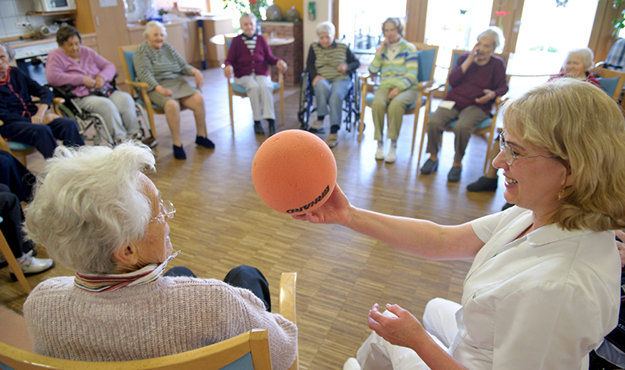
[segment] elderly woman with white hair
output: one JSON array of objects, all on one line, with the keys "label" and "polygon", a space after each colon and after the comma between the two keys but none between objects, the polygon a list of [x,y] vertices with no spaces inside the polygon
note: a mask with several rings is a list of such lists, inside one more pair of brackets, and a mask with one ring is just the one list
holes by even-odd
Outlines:
[{"label": "elderly woman with white hair", "polygon": [[260,271],[249,266],[235,267],[223,281],[197,278],[187,268],[175,267],[163,275],[167,263],[175,257],[169,234],[168,220],[174,217],[176,210],[171,202],[164,200],[155,185],[143,172],[154,168],[155,160],[148,147],[140,144],[124,143],[113,149],[105,147],[89,147],[79,150],[58,150],[55,157],[47,162],[45,170],[39,175],[34,198],[27,210],[26,226],[28,238],[42,246],[63,265],[76,271],[73,277],[57,277],[42,282],[32,291],[24,305],[24,314],[35,353],[53,357],[84,361],[129,361],[164,356],[192,350],[227,339],[255,328],[267,328],[273,369],[287,370],[296,357],[297,327],[279,314],[270,313],[271,304],[268,283]]},{"label": "elderly woman with white hair", "polygon": [[[384,160],[388,163],[394,163],[396,159],[397,140],[399,135],[405,111],[408,106],[416,101],[418,94],[418,58],[416,46],[403,39],[404,23],[402,19],[392,17],[385,20],[382,25],[382,30],[385,38],[383,42],[378,48],[369,68],[370,73],[380,73],[380,84],[375,91],[375,95],[372,105],[372,112],[375,128],[374,139],[378,141],[378,146],[375,156],[375,160]],[[385,115],[388,115],[388,132],[387,136],[391,141],[390,149],[385,156],[384,151],[384,131]]]},{"label": "elderly woman with white hair", "polygon": [[506,189],[504,195],[507,201],[517,206],[458,225],[442,225],[426,220],[380,214],[353,206],[337,186],[322,207],[294,218],[315,223],[338,224],[377,239],[399,250],[432,260],[471,260],[472,264],[464,281],[460,303],[434,297],[426,306],[422,322],[397,304],[372,305],[368,315],[368,326],[374,331],[357,352],[356,358],[347,360],[343,370],[395,369],[402,370],[583,369],[584,359],[618,323],[620,300],[620,260],[613,230],[625,228],[625,162],[621,156],[625,151],[625,121],[620,109],[609,96],[595,86],[572,79],[563,79],[534,88],[506,105],[503,117],[504,131],[500,139],[501,151],[492,164],[504,171]]},{"label": "elderly woman with white hair", "polygon": [[599,82],[589,71],[593,66],[594,55],[591,49],[587,48],[582,48],[569,51],[560,71],[558,74],[552,75],[549,79],[549,83],[560,78],[574,78],[579,80],[588,82],[598,87],[601,87]]},{"label": "elderly woman with white hair", "polygon": [[268,65],[276,65],[281,72],[286,72],[287,68],[286,62],[274,56],[265,38],[261,35],[256,34],[256,18],[254,14],[244,13],[240,18],[240,23],[243,33],[232,40],[223,69],[225,77],[229,79],[234,75],[234,82],[244,87],[251,104],[253,116],[255,134],[260,135],[265,135],[261,122],[261,106],[262,108],[262,116],[268,123],[268,137],[276,133],[275,118],[275,112],[273,100],[273,83],[269,74]]},{"label": "elderly woman with white hair", "polygon": [[150,21],[146,25],[143,35],[146,40],[137,47],[133,61],[138,80],[148,84],[148,95],[154,104],[165,111],[166,119],[172,135],[174,158],[183,160],[187,158],[183,147],[180,135],[180,115],[181,105],[193,111],[197,128],[196,145],[211,149],[215,147],[214,143],[207,137],[207,131],[205,119],[204,97],[184,79],[183,75],[194,76],[197,87],[201,88],[203,84],[203,76],[201,72],[189,65],[173,46],[165,41],[167,33],[163,24],[157,21]]},{"label": "elderly woman with white hair", "polygon": [[317,119],[310,127],[311,132],[324,133],[324,117],[330,113],[330,133],[325,141],[331,149],[338,144],[338,134],[342,118],[342,106],[352,84],[351,76],[361,64],[347,45],[334,40],[335,28],[331,22],[327,21],[317,25],[316,30],[318,41],[313,42],[309,49],[307,60],[307,70],[313,86],[316,103]]},{"label": "elderly woman with white hair", "polygon": [[427,150],[430,156],[421,168],[421,174],[430,174],[437,170],[439,162],[438,157],[443,133],[452,121],[458,120],[453,129],[455,136],[455,153],[453,165],[448,174],[448,182],[458,182],[461,176],[462,166],[462,160],[471,135],[476,129],[479,123],[490,117],[493,103],[497,96],[502,96],[509,90],[506,78],[506,67],[503,59],[493,55],[496,49],[503,47],[503,36],[500,29],[496,27],[492,27],[479,34],[477,38],[477,42],[471,51],[460,56],[455,67],[450,73],[448,78],[451,89],[443,102],[430,118],[426,129],[428,137]]}]

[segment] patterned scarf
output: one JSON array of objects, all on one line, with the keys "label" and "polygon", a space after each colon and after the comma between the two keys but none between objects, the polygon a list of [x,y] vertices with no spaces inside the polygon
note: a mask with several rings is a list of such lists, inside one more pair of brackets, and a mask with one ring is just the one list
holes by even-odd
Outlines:
[{"label": "patterned scarf", "polygon": [[161,265],[152,264],[145,266],[139,270],[123,274],[107,274],[103,275],[93,274],[82,274],[77,272],[74,283],[77,288],[93,293],[110,292],[128,286],[133,286],[148,283],[154,281],[163,274],[168,263],[180,253],[179,251],[169,256]]}]

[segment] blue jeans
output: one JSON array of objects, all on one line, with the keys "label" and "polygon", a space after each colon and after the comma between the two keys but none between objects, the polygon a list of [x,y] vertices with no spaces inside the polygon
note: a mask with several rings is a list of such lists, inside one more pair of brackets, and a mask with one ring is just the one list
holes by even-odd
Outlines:
[{"label": "blue jeans", "polygon": [[317,112],[317,116],[324,116],[328,114],[328,104],[329,106],[331,132],[336,133],[340,127],[342,116],[342,105],[352,84],[351,78],[346,78],[346,79],[330,82],[324,79],[319,80],[314,88],[315,98],[316,96]]}]

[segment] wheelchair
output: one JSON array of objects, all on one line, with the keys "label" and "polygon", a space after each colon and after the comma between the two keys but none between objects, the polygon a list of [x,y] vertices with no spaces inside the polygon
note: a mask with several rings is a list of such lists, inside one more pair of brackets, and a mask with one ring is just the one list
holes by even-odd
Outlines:
[{"label": "wheelchair", "polygon": [[[346,129],[349,133],[355,125],[359,122],[361,113],[361,96],[360,79],[357,72],[351,73],[352,85],[344,101],[343,106],[344,117],[343,122],[345,122]],[[314,91],[310,75],[305,68],[300,79],[300,93],[298,116],[300,124],[300,129],[308,131],[310,127],[309,123],[310,117],[316,110],[313,103]]]},{"label": "wheelchair", "polygon": [[[71,92],[74,86],[68,85],[57,87],[51,87],[54,94],[57,97],[63,98],[65,102],[57,105],[58,113],[77,122],[80,133],[84,140],[93,142],[93,145],[99,145],[104,144],[113,147],[117,145],[112,134],[109,130],[103,117],[99,114],[86,111],[80,108],[76,102],[77,97]],[[135,108],[140,125],[141,139],[154,138],[149,124],[147,112],[144,107],[139,104],[135,100]],[[155,148],[158,144],[158,140],[148,140],[150,148]],[[114,89],[118,90],[114,79],[110,82]],[[146,129],[143,127],[147,128],[148,135],[146,137]]]}]

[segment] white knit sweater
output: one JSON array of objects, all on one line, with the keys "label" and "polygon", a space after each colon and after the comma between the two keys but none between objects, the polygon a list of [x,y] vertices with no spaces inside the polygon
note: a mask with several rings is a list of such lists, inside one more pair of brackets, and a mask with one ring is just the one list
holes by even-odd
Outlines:
[{"label": "white knit sweater", "polygon": [[219,280],[181,277],[160,277],[154,282],[103,293],[92,293],[80,290],[73,285],[74,277],[58,277],[41,282],[31,293],[24,304],[24,314],[35,353],[58,358],[87,361],[126,361],[150,358],[174,354],[195,349],[225,340],[254,328],[268,328],[272,366],[274,370],[288,369],[295,358],[297,342],[297,327],[280,315],[266,312],[263,303],[248,290],[233,287]]}]

